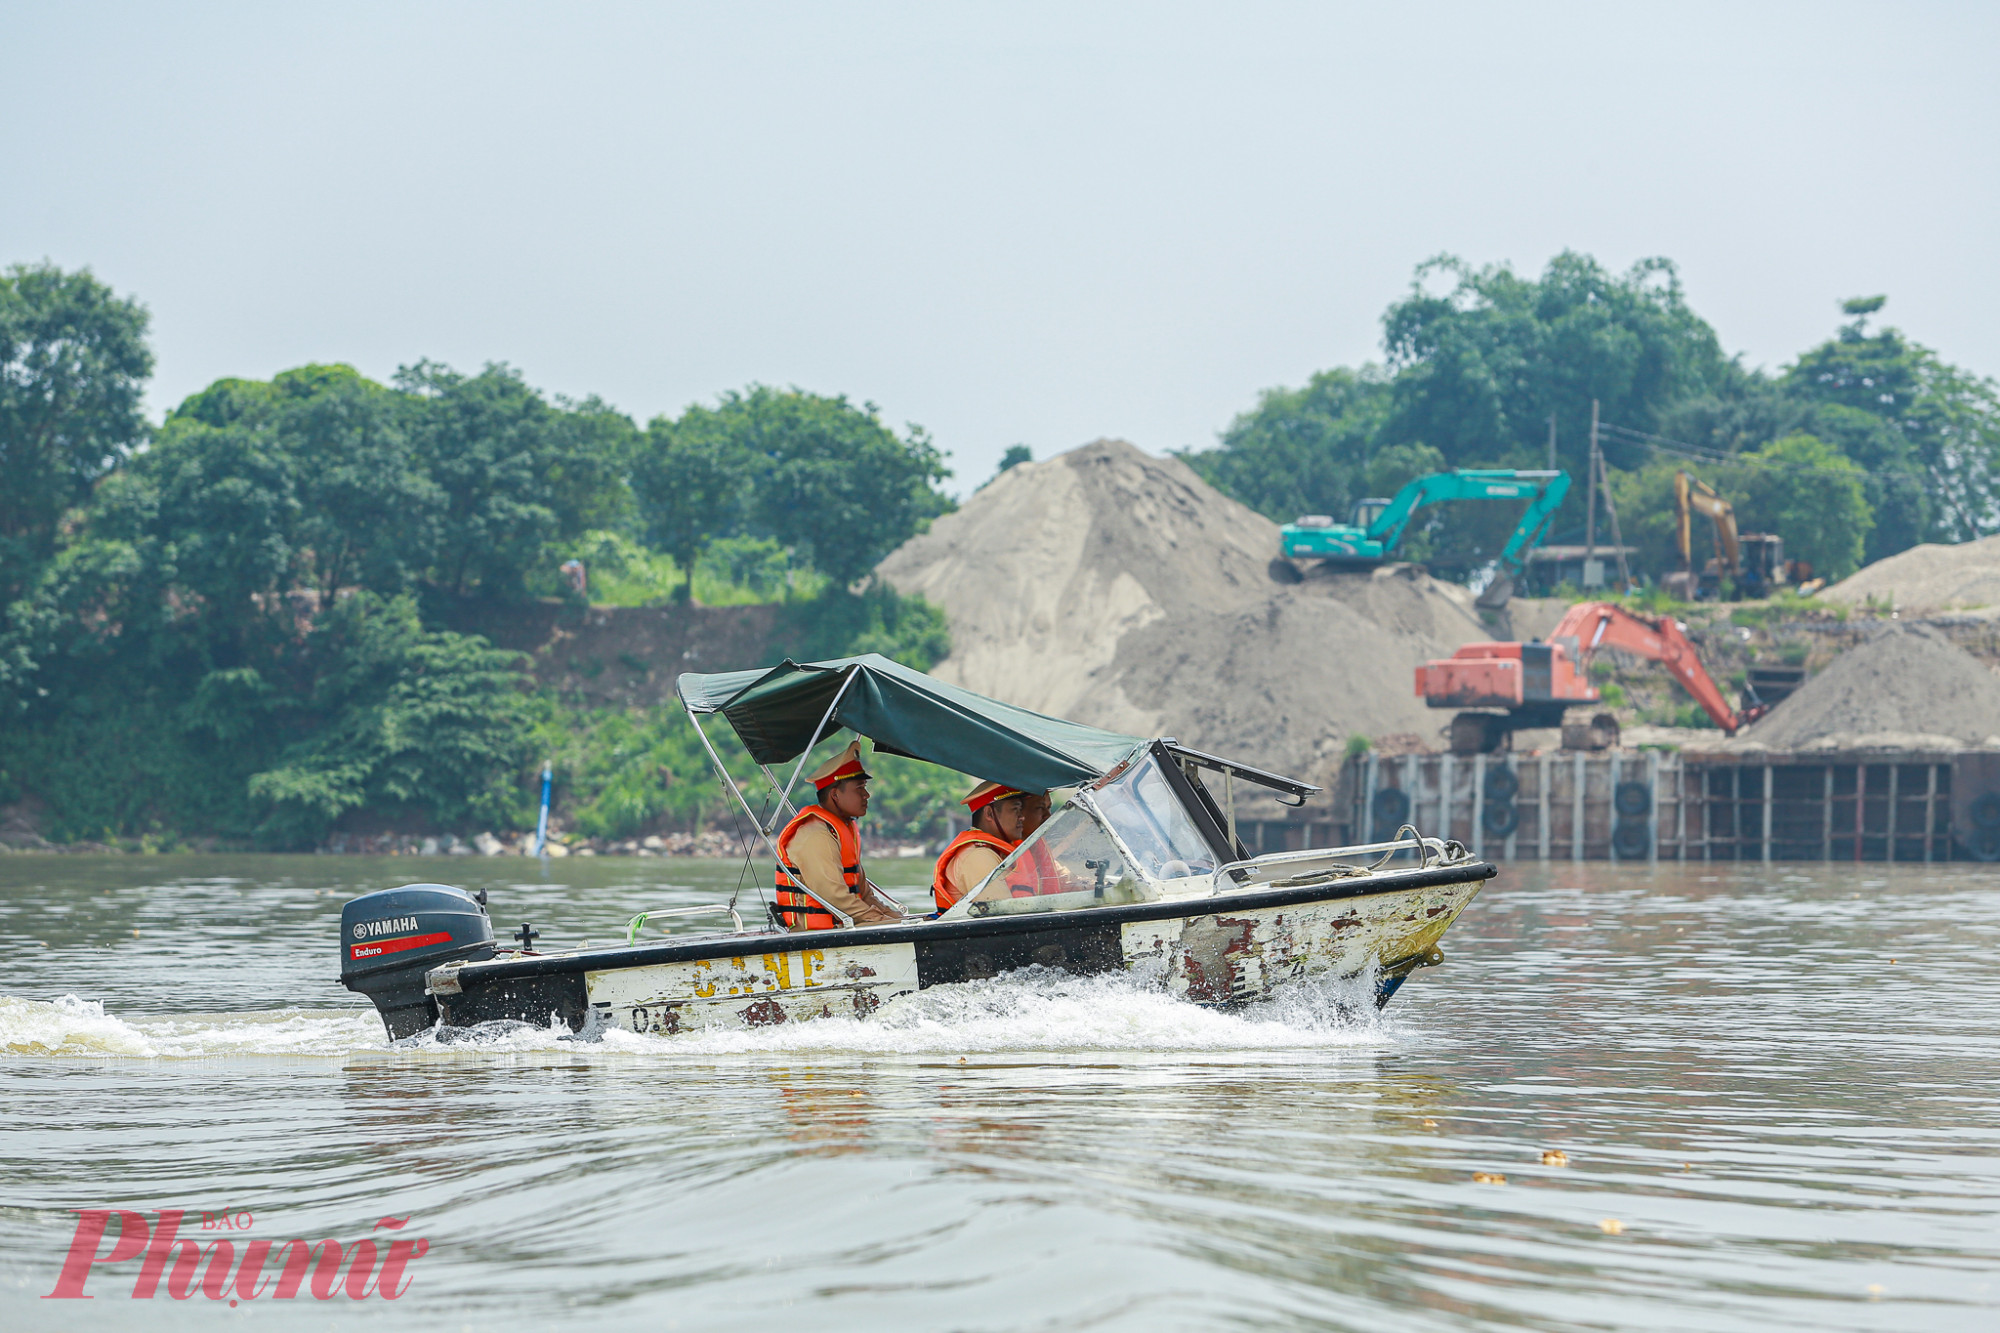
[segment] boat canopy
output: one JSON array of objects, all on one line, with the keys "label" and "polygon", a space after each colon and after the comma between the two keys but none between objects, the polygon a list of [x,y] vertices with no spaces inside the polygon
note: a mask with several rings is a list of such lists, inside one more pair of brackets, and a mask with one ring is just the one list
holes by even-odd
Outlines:
[{"label": "boat canopy", "polygon": [[690,714],[722,713],[755,761],[768,765],[791,761],[816,741],[844,727],[872,740],[877,750],[929,762],[1031,792],[1090,783],[1109,773],[1146,743],[1144,739],[1053,718],[952,686],[875,653],[829,661],[800,663],[788,659],[771,669],[709,674],[686,673],[677,678],[676,689]]}]

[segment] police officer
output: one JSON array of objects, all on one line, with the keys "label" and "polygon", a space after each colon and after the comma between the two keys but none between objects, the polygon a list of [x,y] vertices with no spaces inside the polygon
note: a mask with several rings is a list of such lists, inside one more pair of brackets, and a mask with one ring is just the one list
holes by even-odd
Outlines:
[{"label": "police officer", "polygon": [[939,858],[933,876],[933,896],[939,912],[948,909],[978,886],[1025,837],[1024,820],[1028,796],[1016,789],[991,781],[978,784],[963,800],[972,816],[972,827],[954,837]]},{"label": "police officer", "polygon": [[862,764],[857,740],[809,775],[817,791],[817,803],[803,807],[777,838],[776,898],[778,916],[789,930],[832,929],[841,923],[825,906],[831,906],[851,917],[856,925],[899,920],[902,914],[879,896],[868,882],[861,862],[858,823],[869,807],[869,775]]}]

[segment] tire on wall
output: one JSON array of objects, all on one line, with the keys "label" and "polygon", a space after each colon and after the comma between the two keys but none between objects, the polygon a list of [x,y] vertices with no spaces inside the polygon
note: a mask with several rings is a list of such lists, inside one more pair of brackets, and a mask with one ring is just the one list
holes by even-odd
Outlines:
[{"label": "tire on wall", "polygon": [[1976,827],[1983,830],[2000,829],[2000,793],[1988,792],[1977,798],[1971,806],[1972,819]]},{"label": "tire on wall", "polygon": [[1613,831],[1612,846],[1615,855],[1620,859],[1629,860],[1646,858],[1651,848],[1650,831],[1646,823],[1630,820],[1621,820]]},{"label": "tire on wall", "polygon": [[1385,841],[1393,838],[1400,827],[1409,817],[1411,806],[1408,794],[1397,788],[1381,788],[1376,791],[1371,803],[1371,813],[1374,841]]},{"label": "tire on wall", "polygon": [[1619,783],[1614,792],[1614,805],[1619,815],[1626,816],[1642,816],[1648,813],[1651,805],[1651,789],[1642,781],[1631,780]]},{"label": "tire on wall", "polygon": [[1514,833],[1519,824],[1519,813],[1511,801],[1485,804],[1481,820],[1481,827],[1486,835],[1498,839],[1503,839]]}]

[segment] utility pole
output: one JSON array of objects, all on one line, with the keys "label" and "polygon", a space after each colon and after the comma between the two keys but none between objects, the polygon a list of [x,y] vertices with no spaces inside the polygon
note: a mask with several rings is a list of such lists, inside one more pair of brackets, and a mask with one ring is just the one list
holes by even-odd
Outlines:
[{"label": "utility pole", "polygon": [[1595,559],[1595,528],[1597,497],[1597,474],[1599,407],[1598,400],[1593,399],[1586,474],[1587,504],[1586,549],[1584,560],[1586,586],[1590,586],[1588,580],[1588,569]]},{"label": "utility pole", "polygon": [[1547,467],[1551,471],[1556,470],[1557,446],[1556,414],[1552,411],[1549,416],[1548,453]]},{"label": "utility pole", "polygon": [[1608,471],[1600,448],[1596,453],[1596,466],[1598,482],[1602,485],[1605,507],[1610,523],[1620,578],[1620,593],[1630,590],[1632,585],[1627,564],[1618,516],[1608,482]]}]

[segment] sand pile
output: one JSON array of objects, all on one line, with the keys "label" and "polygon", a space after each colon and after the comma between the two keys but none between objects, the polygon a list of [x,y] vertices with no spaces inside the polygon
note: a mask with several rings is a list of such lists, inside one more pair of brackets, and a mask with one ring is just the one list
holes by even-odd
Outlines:
[{"label": "sand pile", "polygon": [[1873,563],[1819,594],[1823,599],[1859,605],[1871,598],[1904,613],[1986,609],[2000,610],[2000,535],[1955,545],[1923,544]]},{"label": "sand pile", "polygon": [[1285,582],[1275,524],[1212,489],[1180,460],[1154,458],[1123,442],[1101,441],[1041,463],[1016,466],[885,560],[877,571],[904,594],[921,594],[947,610],[954,651],[935,673],[968,688],[1055,715],[1138,734],[1176,736],[1183,742],[1327,784],[1349,735],[1415,733],[1433,741],[1449,717],[1413,696],[1414,666],[1489,634],[1472,614],[1470,593],[1406,567]]},{"label": "sand pile", "polygon": [[1919,625],[1891,625],[1837,659],[1774,710],[1731,742],[1732,747],[1798,750],[1829,748],[1947,748],[2000,742],[2000,677],[1935,629]]}]

